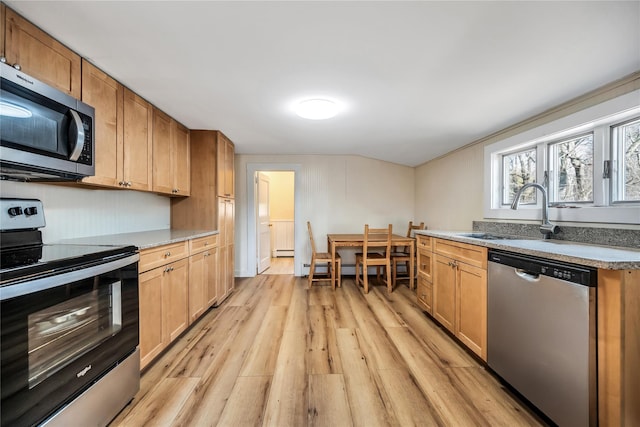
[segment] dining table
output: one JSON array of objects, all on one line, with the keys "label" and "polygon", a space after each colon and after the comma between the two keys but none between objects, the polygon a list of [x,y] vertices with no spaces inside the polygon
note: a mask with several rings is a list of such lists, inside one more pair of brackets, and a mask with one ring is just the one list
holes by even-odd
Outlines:
[{"label": "dining table", "polygon": [[[341,247],[362,248],[364,244],[364,233],[358,234],[327,234],[328,246],[332,261],[332,265],[335,265],[337,248]],[[393,252],[393,247],[404,246],[409,248],[409,256],[410,260],[409,271],[409,285],[410,289],[414,290],[414,282],[415,276],[414,272],[415,266],[415,238],[393,234],[391,243]],[[386,235],[381,235],[379,239],[374,235],[369,235],[369,246],[377,246],[375,242],[378,240],[380,241],[380,246],[386,246]],[[335,288],[336,279],[335,274],[335,269],[331,269],[331,285]]]}]

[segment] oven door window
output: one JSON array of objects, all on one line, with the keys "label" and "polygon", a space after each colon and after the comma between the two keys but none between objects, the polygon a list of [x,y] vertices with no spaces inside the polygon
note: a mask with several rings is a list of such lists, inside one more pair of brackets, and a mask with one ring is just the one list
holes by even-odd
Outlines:
[{"label": "oven door window", "polygon": [[122,301],[121,282],[118,281],[107,286],[101,286],[67,301],[36,311],[28,316],[28,378],[29,388],[32,388],[48,377],[119,332],[122,327]]}]

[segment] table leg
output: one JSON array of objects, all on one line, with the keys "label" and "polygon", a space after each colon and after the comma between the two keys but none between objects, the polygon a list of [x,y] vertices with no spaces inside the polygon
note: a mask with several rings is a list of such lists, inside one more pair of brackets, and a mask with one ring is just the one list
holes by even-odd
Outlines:
[{"label": "table leg", "polygon": [[335,254],[336,250],[335,246],[335,242],[329,240],[328,245],[330,246],[332,263],[331,266],[331,284],[333,289],[335,290],[336,286],[336,268],[335,270],[336,263],[336,259]]}]

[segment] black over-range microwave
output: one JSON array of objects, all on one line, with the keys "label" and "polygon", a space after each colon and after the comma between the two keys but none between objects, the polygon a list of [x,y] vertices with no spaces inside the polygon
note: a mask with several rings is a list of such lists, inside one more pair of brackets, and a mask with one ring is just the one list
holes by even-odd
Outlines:
[{"label": "black over-range microwave", "polygon": [[25,181],[53,181],[76,180],[95,174],[95,145],[94,141],[95,123],[95,115],[94,108],[4,63],[0,63],[0,175],[2,179]]}]

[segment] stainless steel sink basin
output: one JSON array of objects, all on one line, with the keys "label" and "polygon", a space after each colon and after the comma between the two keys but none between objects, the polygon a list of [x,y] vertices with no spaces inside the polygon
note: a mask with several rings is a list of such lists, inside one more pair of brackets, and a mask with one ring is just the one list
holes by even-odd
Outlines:
[{"label": "stainless steel sink basin", "polygon": [[517,239],[521,239],[521,237],[502,235],[490,233],[480,232],[474,232],[470,233],[463,233],[457,234],[461,237],[466,237],[479,239],[486,240],[496,240]]}]

